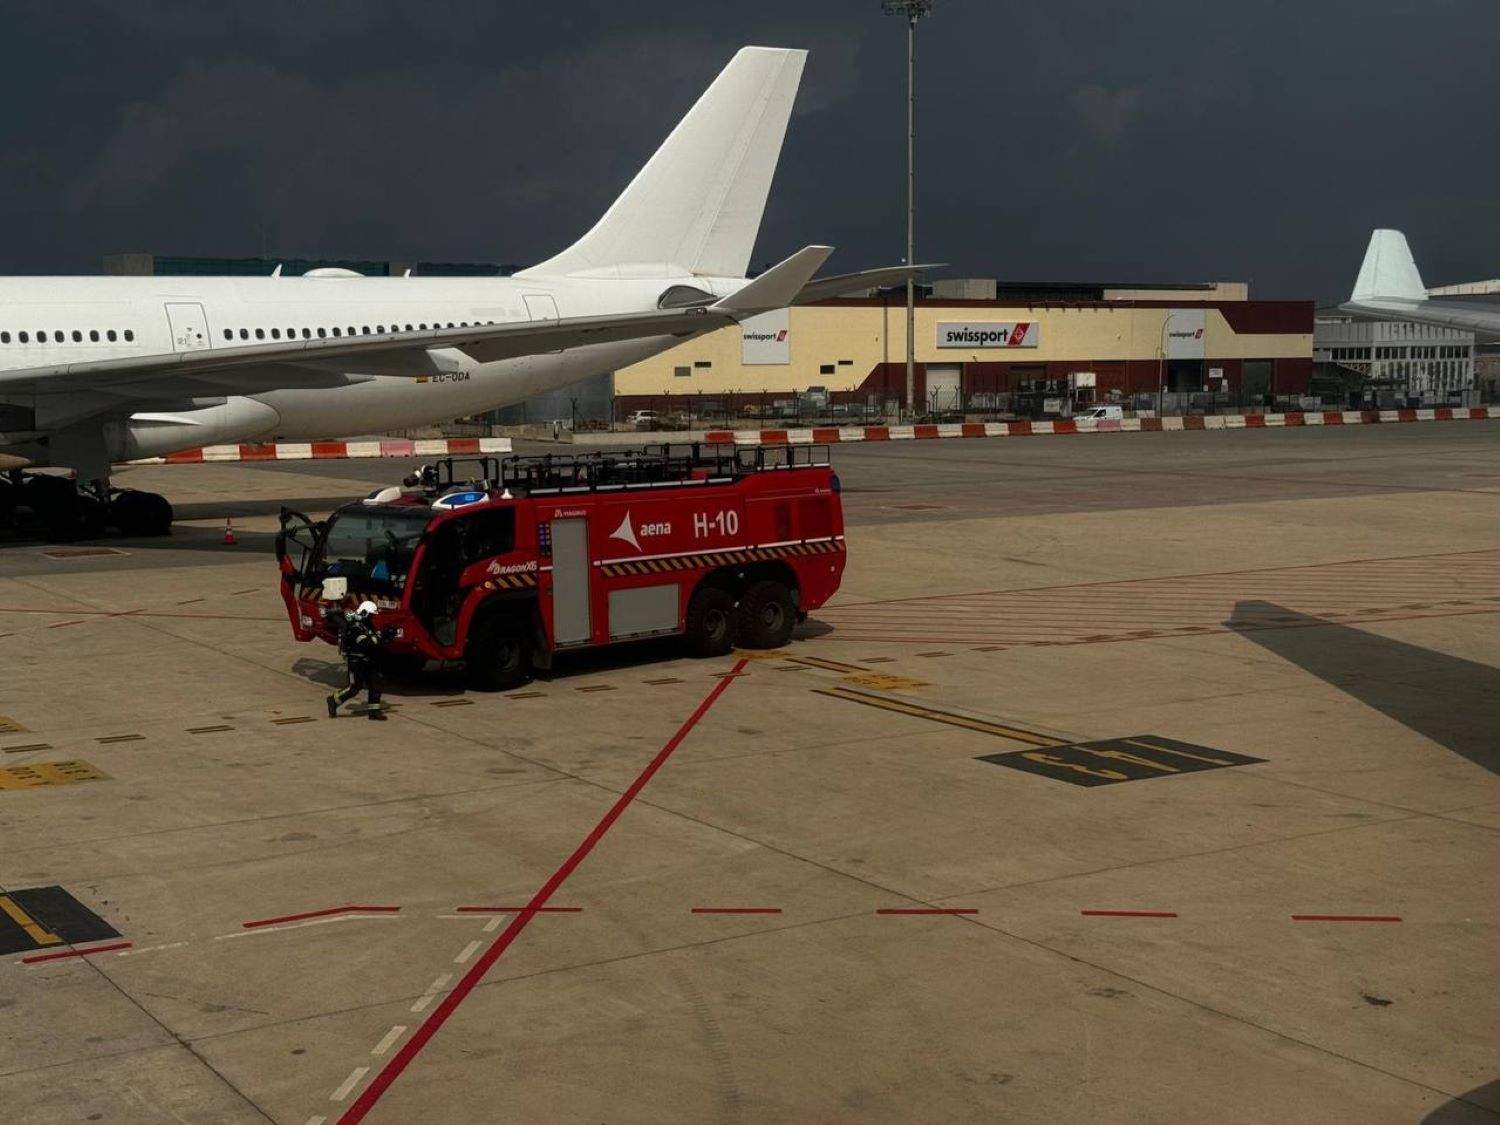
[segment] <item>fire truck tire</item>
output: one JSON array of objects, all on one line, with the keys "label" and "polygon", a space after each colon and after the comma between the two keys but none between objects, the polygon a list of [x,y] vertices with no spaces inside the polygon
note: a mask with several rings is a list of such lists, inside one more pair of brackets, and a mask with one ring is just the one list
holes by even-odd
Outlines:
[{"label": "fire truck tire", "polygon": [[426,658],[418,654],[383,652],[377,655],[375,665],[380,675],[390,680],[399,682],[414,680],[424,671],[427,663]]},{"label": "fire truck tire", "polygon": [[783,583],[771,579],[751,583],[740,602],[740,643],[745,647],[757,649],[779,648],[788,643],[797,622],[797,616],[791,593]]},{"label": "fire truck tire", "polygon": [[477,691],[504,691],[523,685],[531,679],[532,666],[530,646],[524,627],[519,621],[506,617],[497,616],[481,621],[475,626],[468,645],[466,668],[469,683]]},{"label": "fire truck tire", "polygon": [[734,598],[724,589],[714,586],[702,586],[694,594],[689,604],[686,617],[686,635],[690,651],[697,657],[710,657],[726,655],[734,646],[738,638],[739,624]]}]

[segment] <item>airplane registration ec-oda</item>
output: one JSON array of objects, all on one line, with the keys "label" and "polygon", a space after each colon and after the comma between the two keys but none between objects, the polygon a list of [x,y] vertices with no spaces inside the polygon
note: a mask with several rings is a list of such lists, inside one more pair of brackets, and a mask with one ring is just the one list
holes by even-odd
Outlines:
[{"label": "airplane registration ec-oda", "polygon": [[[54,538],[93,534],[109,524],[130,535],[163,534],[171,528],[172,507],[161,495],[110,487],[111,464],[217,443],[345,437],[438,422],[504,405],[639,361],[694,337],[762,313],[906,278],[905,266],[813,280],[832,248],[810,245],[750,281],[745,276],[805,62],[806,51],[751,47],[739,51],[594,227],[562,253],[508,278],[368,278],[343,270],[315,270],[300,278],[34,277],[0,278],[0,519],[28,508]],[[40,466],[72,469],[72,477],[25,471]]]}]

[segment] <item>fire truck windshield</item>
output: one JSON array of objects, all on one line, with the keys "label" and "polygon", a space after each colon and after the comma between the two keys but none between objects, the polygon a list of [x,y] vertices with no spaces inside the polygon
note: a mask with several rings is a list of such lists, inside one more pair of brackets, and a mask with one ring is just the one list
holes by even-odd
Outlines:
[{"label": "fire truck windshield", "polygon": [[404,581],[419,541],[432,515],[427,508],[370,506],[359,505],[347,508],[335,514],[330,520],[323,545],[322,572],[326,575],[389,582],[398,586]]}]

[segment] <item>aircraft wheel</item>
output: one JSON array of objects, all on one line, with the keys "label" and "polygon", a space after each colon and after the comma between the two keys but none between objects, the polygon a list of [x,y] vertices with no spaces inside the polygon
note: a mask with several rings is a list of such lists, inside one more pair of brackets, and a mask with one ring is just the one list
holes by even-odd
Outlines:
[{"label": "aircraft wheel", "polygon": [[112,497],[109,510],[110,520],[126,537],[145,537],[170,535],[173,519],[173,509],[165,498],[157,494],[135,490],[121,490]]}]

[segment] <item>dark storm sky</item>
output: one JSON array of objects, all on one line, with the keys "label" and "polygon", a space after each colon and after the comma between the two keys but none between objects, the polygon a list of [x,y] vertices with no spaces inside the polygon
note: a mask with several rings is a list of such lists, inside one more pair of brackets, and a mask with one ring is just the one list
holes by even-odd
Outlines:
[{"label": "dark storm sky", "polygon": [[[141,249],[170,254],[350,256],[393,259],[538,261],[567,243],[595,219],[740,44],[804,46],[812,51],[755,260],[774,260],[811,241],[838,245],[832,269],[896,263],[903,252],[904,36],[875,0],[766,0],[726,3],[282,0],[210,5],[182,0],[0,0],[0,272],[96,272],[102,253]],[[1399,226],[1409,233],[1429,284],[1500,275],[1500,0],[1057,0],[1025,5],[998,0],[943,0],[919,34],[919,258],[953,263],[952,274],[1034,279],[1249,279],[1260,296],[1336,298],[1346,294],[1372,226]]]}]

